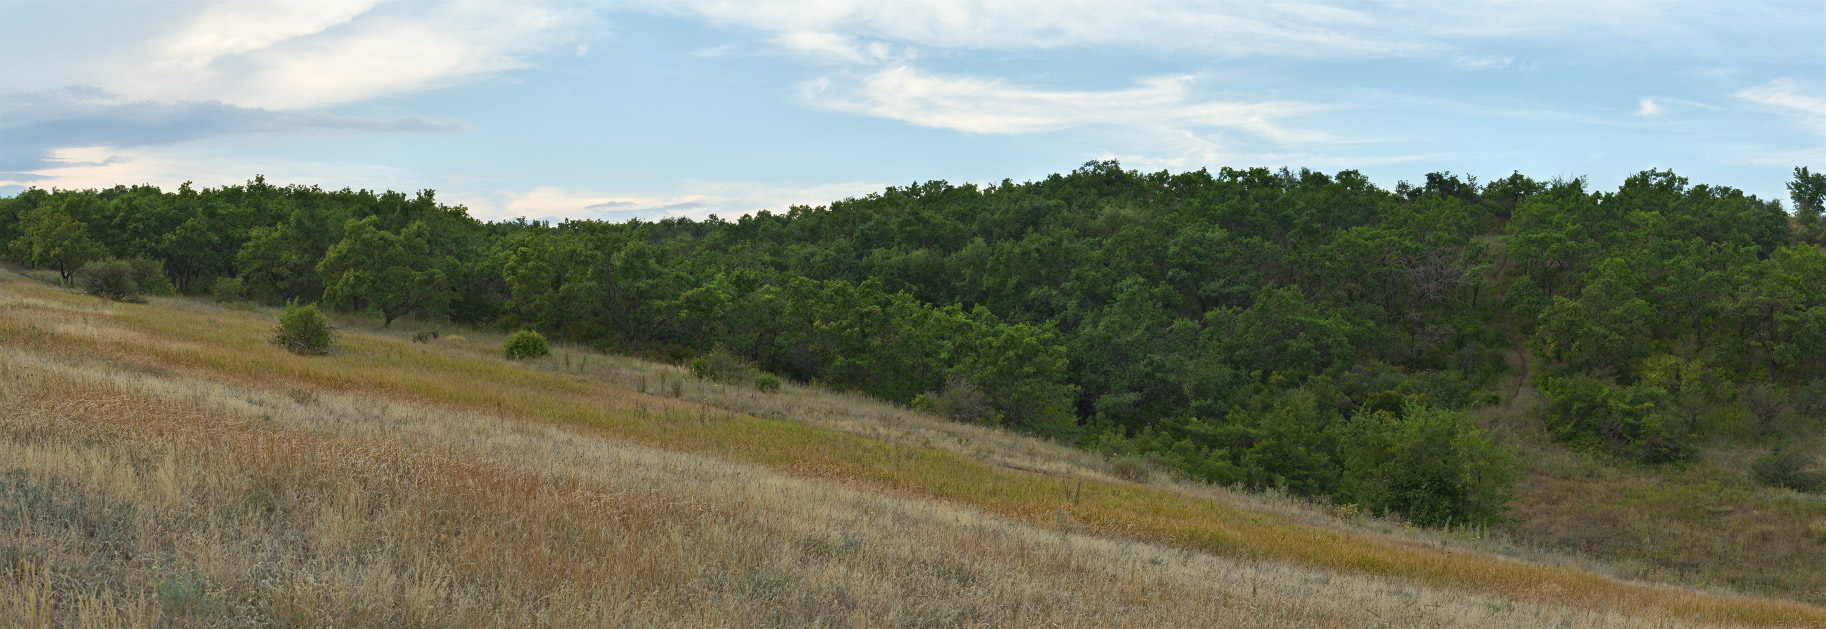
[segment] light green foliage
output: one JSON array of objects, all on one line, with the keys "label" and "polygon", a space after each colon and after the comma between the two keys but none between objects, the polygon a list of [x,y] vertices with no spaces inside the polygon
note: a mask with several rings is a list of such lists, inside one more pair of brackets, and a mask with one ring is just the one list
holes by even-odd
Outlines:
[{"label": "light green foliage", "polygon": [[59,206],[49,205],[23,212],[19,217],[20,234],[9,246],[13,258],[28,265],[53,268],[58,271],[65,285],[73,284],[75,272],[86,262],[105,256],[106,252],[90,235],[86,225],[72,217]]},{"label": "light green foliage", "polygon": [[542,357],[549,354],[549,346],[544,336],[536,331],[532,330],[522,330],[509,335],[505,341],[503,346],[505,357],[511,360],[526,359]]},{"label": "light green foliage", "polygon": [[1691,418],[1681,411],[1666,390],[1650,386],[1612,386],[1597,378],[1581,375],[1547,379],[1543,387],[1548,399],[1544,409],[1546,426],[1555,437],[1582,448],[1649,463],[1663,463],[1688,459],[1696,453]]},{"label": "light green foliage", "polygon": [[775,375],[763,372],[755,375],[753,382],[755,389],[765,392],[778,392],[781,388],[781,380]]},{"label": "light green foliage", "polygon": [[297,353],[306,354],[323,354],[331,352],[335,345],[335,332],[328,319],[315,304],[299,304],[295,302],[287,305],[278,320],[273,342]]}]

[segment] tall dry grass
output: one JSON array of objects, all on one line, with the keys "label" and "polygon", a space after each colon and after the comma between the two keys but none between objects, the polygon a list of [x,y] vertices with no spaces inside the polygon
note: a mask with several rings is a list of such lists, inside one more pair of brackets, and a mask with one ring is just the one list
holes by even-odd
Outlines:
[{"label": "tall dry grass", "polygon": [[445,348],[353,333],[342,356],[304,359],[262,344],[267,319],[195,304],[112,306],[47,288],[0,280],[0,504],[12,507],[0,521],[0,616],[60,624],[524,625],[818,625],[1651,626],[1819,623],[1818,608],[1625,583],[1569,568],[1515,562],[1397,538],[1323,528],[1159,488],[1011,469],[940,448],[899,445],[798,421],[756,418],[681,399],[639,394],[580,375],[535,371]]}]

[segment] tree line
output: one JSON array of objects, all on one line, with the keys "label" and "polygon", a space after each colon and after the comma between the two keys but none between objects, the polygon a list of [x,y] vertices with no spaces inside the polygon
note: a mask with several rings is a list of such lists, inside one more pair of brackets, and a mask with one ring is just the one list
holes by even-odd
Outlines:
[{"label": "tree line", "polygon": [[1383,190],[1360,174],[1262,169],[1141,173],[1110,160],[1031,182],[979,185],[926,182],[832,203],[723,220],[483,222],[433,195],[273,186],[259,177],[240,186],[164,191],[150,185],[78,191],[32,189],[0,202],[0,241],[8,258],[78,282],[85,266],[109,262],[152,287],[274,304],[308,301],[393,322],[407,316],[542,333],[576,343],[679,362],[717,351],[776,374],[1072,442],[1118,457],[1142,458],[1207,481],[1321,496],[1430,524],[1497,522],[1515,478],[1514,458],[1464,411],[1496,400],[1497,378],[1523,366],[1547,398],[1541,416],[1555,438],[1610,458],[1652,464],[1688,461],[1705,438],[1779,441],[1826,405],[1826,223],[1821,217],[1826,175],[1796,168],[1790,214],[1782,204],[1655,170],[1636,174],[1614,191],[1590,190],[1583,179],[1540,181],[1517,174],[1487,183],[1443,172]]}]

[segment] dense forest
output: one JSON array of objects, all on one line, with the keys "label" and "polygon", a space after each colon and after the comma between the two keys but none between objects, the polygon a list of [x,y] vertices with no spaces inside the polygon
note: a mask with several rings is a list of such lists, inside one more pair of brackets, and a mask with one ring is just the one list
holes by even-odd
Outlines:
[{"label": "dense forest", "polygon": [[376,316],[537,331],[581,345],[679,362],[703,355],[748,363],[788,379],[866,393],[967,421],[1000,425],[1183,471],[1196,479],[1317,496],[1434,525],[1500,522],[1516,474],[1513,455],[1465,412],[1501,400],[1501,378],[1515,376],[1543,392],[1540,419],[1555,439],[1624,465],[1681,465],[1713,438],[1767,445],[1758,478],[1807,490],[1825,483],[1791,442],[1816,426],[1826,406],[1826,174],[1795,169],[1791,207],[1655,170],[1636,174],[1614,191],[1591,190],[1583,179],[1539,181],[1517,174],[1487,183],[1442,172],[1383,190],[1356,172],[1243,170],[1143,173],[1096,161],[1041,181],[980,186],[929,182],[829,204],[725,220],[481,222],[432,195],[272,186],[261,179],[217,189],[130,187],[82,191],[29,190],[0,202],[0,252],[16,263],[56,270],[61,281],[122,299],[141,292],[179,292],[275,304],[306,302]]}]

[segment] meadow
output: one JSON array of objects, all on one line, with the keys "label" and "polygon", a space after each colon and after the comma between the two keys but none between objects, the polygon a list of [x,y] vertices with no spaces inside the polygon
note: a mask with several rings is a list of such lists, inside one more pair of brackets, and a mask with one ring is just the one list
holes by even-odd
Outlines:
[{"label": "meadow", "polygon": [[329,356],[294,355],[270,344],[273,310],[157,296],[144,305],[109,302],[6,272],[0,280],[0,616],[26,626],[1473,626],[1826,626],[1826,610],[1800,602],[1649,581],[1655,572],[1545,551],[1476,529],[1428,531],[1284,498],[1179,481],[1163,472],[1142,483],[1112,476],[1102,458],[1040,439],[947,421],[853,395],[788,384],[779,394],[697,380],[678,367],[566,348],[531,364],[502,359],[497,336],[467,331],[418,344],[407,330],[374,331],[375,321],[343,318],[341,349]]}]

